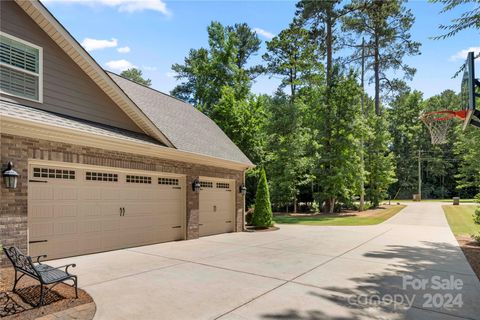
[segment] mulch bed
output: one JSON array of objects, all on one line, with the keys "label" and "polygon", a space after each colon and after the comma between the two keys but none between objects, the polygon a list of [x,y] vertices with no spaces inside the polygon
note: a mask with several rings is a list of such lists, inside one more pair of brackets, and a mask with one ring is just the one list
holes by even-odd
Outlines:
[{"label": "mulch bed", "polygon": [[263,228],[251,226],[246,226],[246,231],[249,232],[266,232],[279,230],[279,228],[274,226],[267,228]]},{"label": "mulch bed", "polygon": [[370,209],[360,212],[356,210],[344,210],[340,212],[331,214],[321,213],[296,213],[274,212],[273,215],[276,216],[281,216],[302,217],[314,217],[318,216],[327,217],[347,217],[351,216],[366,217],[374,217],[381,213],[387,209],[397,206],[393,205],[384,204],[381,206],[376,208]]},{"label": "mulch bed", "polygon": [[78,288],[78,294],[79,298],[75,299],[75,289],[65,284],[59,284],[52,289],[46,296],[45,301],[46,305],[38,308],[33,306],[39,301],[40,293],[40,288],[39,283],[35,280],[25,275],[17,284],[16,293],[11,292],[14,280],[14,272],[13,268],[2,268],[0,271],[0,318],[7,320],[16,319],[29,320],[72,308],[81,305],[93,302],[93,298],[84,291]]},{"label": "mulch bed", "polygon": [[467,236],[456,236],[457,240],[463,252],[471,266],[474,271],[479,279],[480,281],[480,245],[471,238]]}]

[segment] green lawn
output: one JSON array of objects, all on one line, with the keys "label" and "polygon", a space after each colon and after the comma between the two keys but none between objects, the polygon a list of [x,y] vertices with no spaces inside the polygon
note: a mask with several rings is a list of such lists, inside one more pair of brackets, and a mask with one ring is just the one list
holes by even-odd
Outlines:
[{"label": "green lawn", "polygon": [[383,222],[393,216],[406,206],[399,205],[381,211],[377,214],[368,217],[354,216],[345,216],[321,215],[296,217],[288,216],[274,216],[273,219],[275,223],[282,224],[296,224],[309,225],[332,226],[353,226],[374,225]]},{"label": "green lawn", "polygon": [[458,206],[448,205],[444,205],[443,207],[446,217],[451,228],[453,232],[456,236],[463,235],[469,235],[480,232],[480,225],[473,222],[472,216],[476,207],[475,205],[464,205]]}]

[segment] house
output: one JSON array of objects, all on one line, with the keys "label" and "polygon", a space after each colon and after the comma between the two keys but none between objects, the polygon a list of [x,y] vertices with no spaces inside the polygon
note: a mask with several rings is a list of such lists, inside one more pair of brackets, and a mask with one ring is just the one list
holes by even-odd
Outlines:
[{"label": "house", "polygon": [[3,180],[1,186],[0,230],[2,246],[15,245],[31,255],[47,254],[50,259],[184,239],[193,239],[208,235],[242,230],[244,219],[244,196],[241,192],[244,181],[244,171],[254,165],[250,161],[213,121],[190,105],[153,89],[139,85],[102,69],[40,2],[16,0],[0,2],[1,27],[0,40],[0,132],[1,136],[0,159],[3,172],[10,161],[19,175],[16,188],[7,188]]}]

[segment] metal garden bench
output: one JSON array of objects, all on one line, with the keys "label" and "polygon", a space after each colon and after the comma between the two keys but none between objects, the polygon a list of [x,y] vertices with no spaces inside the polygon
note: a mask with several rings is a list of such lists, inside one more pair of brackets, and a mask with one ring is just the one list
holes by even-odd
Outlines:
[{"label": "metal garden bench", "polygon": [[[75,288],[75,294],[78,299],[77,276],[73,275],[68,272],[68,267],[76,267],[76,264],[70,264],[58,267],[54,267],[41,263],[40,259],[48,257],[44,255],[33,257],[25,255],[17,248],[13,246],[14,247],[3,248],[6,255],[13,265],[15,272],[15,279],[12,291],[15,292],[16,285],[22,277],[26,275],[40,282],[40,298],[38,304],[35,306],[40,306],[44,305],[45,294],[51,290],[55,285],[70,280],[74,282],[70,286]],[[32,259],[36,259],[36,263],[32,263]],[[21,273],[20,277],[16,278],[18,273]],[[52,286],[48,287],[46,286],[53,284]],[[44,286],[47,287],[45,291]]]}]

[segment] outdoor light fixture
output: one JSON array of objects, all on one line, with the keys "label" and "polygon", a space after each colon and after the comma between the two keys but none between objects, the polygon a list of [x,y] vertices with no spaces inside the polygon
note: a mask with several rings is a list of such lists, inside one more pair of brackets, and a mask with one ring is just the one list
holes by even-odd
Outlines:
[{"label": "outdoor light fixture", "polygon": [[247,192],[247,188],[246,188],[245,184],[241,184],[239,188],[239,193],[240,193],[244,196],[245,196]]},{"label": "outdoor light fixture", "polygon": [[5,181],[6,188],[13,189],[15,189],[17,185],[17,182],[19,174],[14,170],[13,169],[13,164],[14,163],[10,162],[7,164],[7,168],[8,169],[4,170],[2,174]]},{"label": "outdoor light fixture", "polygon": [[201,184],[200,186],[200,181],[197,179],[195,179],[192,184],[192,190],[195,192],[199,192],[200,190]]}]

